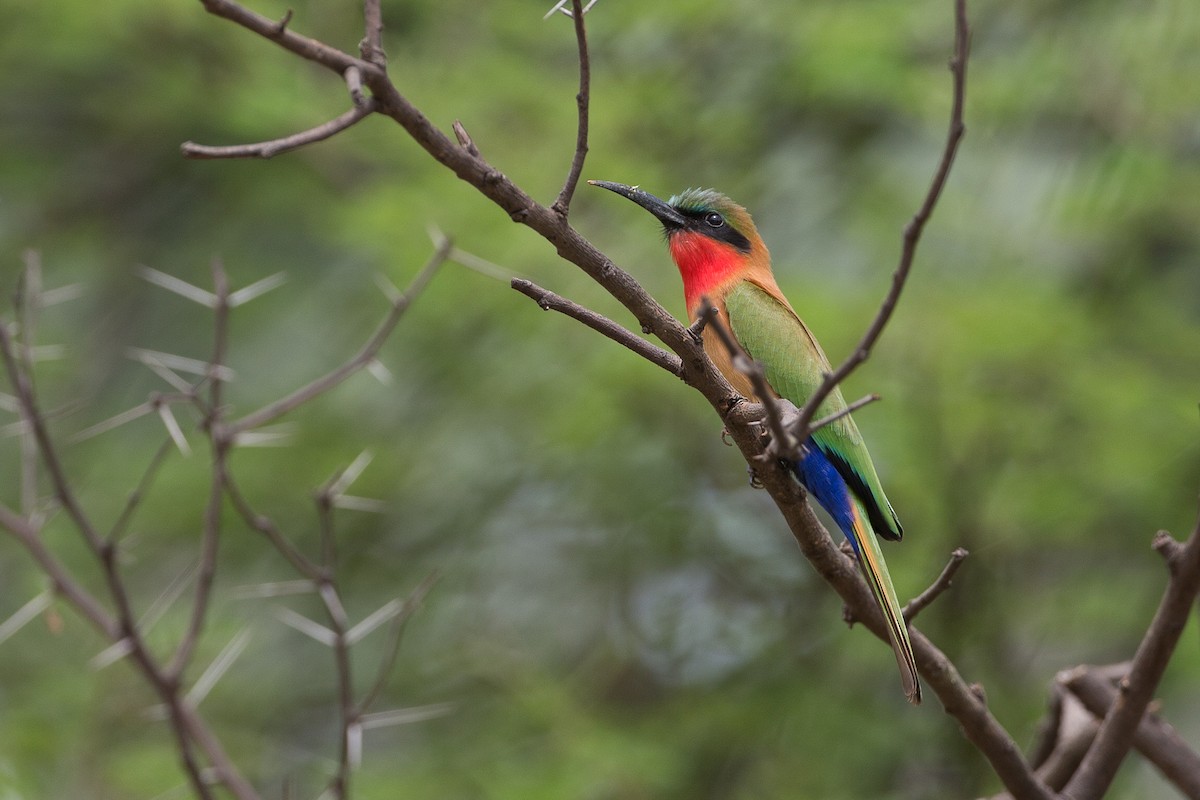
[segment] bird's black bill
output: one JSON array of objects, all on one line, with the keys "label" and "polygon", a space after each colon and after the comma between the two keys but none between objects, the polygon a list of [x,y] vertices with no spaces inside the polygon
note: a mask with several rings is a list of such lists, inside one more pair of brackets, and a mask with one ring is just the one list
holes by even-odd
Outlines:
[{"label": "bird's black bill", "polygon": [[683,227],[688,223],[688,219],[677,210],[659,198],[636,187],[613,182],[589,180],[589,184],[607,189],[625,197],[636,203],[651,213],[669,230]]}]

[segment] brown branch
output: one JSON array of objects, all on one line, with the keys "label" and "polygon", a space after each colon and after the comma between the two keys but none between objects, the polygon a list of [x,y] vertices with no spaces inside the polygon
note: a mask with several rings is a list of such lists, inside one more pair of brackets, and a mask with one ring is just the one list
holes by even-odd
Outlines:
[{"label": "brown branch", "polygon": [[382,69],[386,67],[386,54],[382,45],[383,20],[380,0],[364,0],[364,37],[360,44],[360,55],[366,61],[376,65]]},{"label": "brown branch", "polygon": [[766,455],[772,454],[798,458],[799,443],[794,441],[784,422],[777,401],[776,394],[767,383],[763,366],[746,353],[731,332],[719,318],[719,311],[705,296],[697,313],[697,318],[705,320],[705,327],[711,328],[729,353],[731,364],[749,379],[757,396],[761,400],[766,423],[771,435],[771,444]]},{"label": "brown branch", "polygon": [[580,178],[588,150],[590,91],[590,63],[583,11],[580,0],[571,0],[573,24],[578,48],[579,76],[579,90],[576,96],[578,116],[575,150],[566,180],[557,198],[550,208],[565,220],[569,214],[569,207]]},{"label": "brown branch", "polygon": [[323,570],[301,553],[283,534],[269,517],[256,513],[247,500],[229,471],[224,478],[225,491],[234,508],[248,526],[264,535],[275,548],[292,566],[301,575],[315,582],[319,581],[324,575]]},{"label": "brown branch", "polygon": [[[188,141],[181,144],[181,151],[185,158],[198,159],[269,158],[331,137],[349,128],[376,111],[378,107],[373,98],[364,98],[361,94],[361,77],[357,84],[358,93],[354,107],[334,119],[310,129],[288,136],[264,142],[238,145],[220,146],[203,145]],[[353,98],[355,85],[347,76],[347,81]],[[346,70],[360,70],[355,64]]]},{"label": "brown branch", "polygon": [[363,86],[361,70],[356,66],[350,66],[345,72],[343,76],[352,102],[355,108],[360,109],[366,108],[370,99],[365,95]]},{"label": "brown branch", "polygon": [[865,406],[878,401],[882,399],[879,394],[873,393],[861,398],[849,404],[842,409],[812,422],[808,427],[810,434],[847,416]]},{"label": "brown branch", "polygon": [[[1190,747],[1171,725],[1154,713],[1148,713],[1139,721],[1133,742],[1135,748],[1161,771],[1164,777],[1188,798],[1200,798],[1200,754]],[[1112,681],[1093,668],[1079,667],[1060,676],[1057,682],[1064,684],[1097,719],[1102,719],[1117,698],[1118,692]]]},{"label": "brown branch", "polygon": [[68,570],[47,548],[38,531],[30,522],[5,506],[0,505],[0,526],[8,529],[27,550],[43,573],[50,579],[54,592],[64,598],[110,641],[117,641],[122,637],[119,623],[103,606]]},{"label": "brown branch", "polygon": [[[955,719],[965,737],[982,753],[1013,797],[1023,800],[1053,800],[1053,794],[1034,773],[1009,734],[990,712],[980,694],[965,681],[952,661],[915,627],[910,627],[910,637],[920,674],[926,685],[938,698],[947,713]],[[888,633],[881,613],[852,560],[842,553],[804,500],[804,493],[789,472],[767,463],[758,473],[764,487],[780,509],[803,554],[822,578],[837,592],[859,622],[882,641],[887,642]],[[748,461],[762,452],[759,436],[747,425],[760,419],[761,413],[749,404],[738,404],[724,418],[732,438]]]},{"label": "brown branch", "polygon": [[678,357],[654,345],[608,318],[524,279],[514,278],[511,282],[512,288],[532,299],[544,310],[556,311],[576,320],[636,353],[652,363],[677,376],[682,375],[682,365]]},{"label": "brown branch", "polygon": [[952,551],[949,561],[935,581],[923,592],[903,607],[903,616],[906,622],[910,622],[923,610],[927,607],[951,586],[953,578],[969,554],[965,548],[960,547]]},{"label": "brown branch", "polygon": [[914,261],[917,246],[927,223],[940,197],[965,131],[963,119],[970,34],[966,10],[966,0],[955,0],[955,45],[950,67],[953,77],[953,96],[949,127],[941,158],[923,202],[904,229],[900,259],[892,278],[892,285],[875,317],[855,349],[837,369],[826,375],[822,383],[805,404],[794,426],[801,440],[807,438],[808,425],[823,402],[843,380],[867,359],[894,312]]},{"label": "brown branch", "polygon": [[290,10],[281,21],[273,20],[250,10],[233,0],[199,0],[208,12],[231,21],[271,41],[305,59],[322,65],[342,76],[348,67],[358,65],[365,74],[377,73],[382,75],[382,71],[375,65],[318,41],[292,32],[287,26],[293,16]]},{"label": "brown branch", "polygon": [[1129,673],[1120,685],[1120,689],[1101,725],[1100,732],[1078,771],[1064,790],[1074,800],[1095,800],[1105,794],[1136,737],[1138,729],[1175,649],[1200,591],[1200,519],[1183,549],[1174,557],[1169,581],[1157,611],[1135,654]]}]

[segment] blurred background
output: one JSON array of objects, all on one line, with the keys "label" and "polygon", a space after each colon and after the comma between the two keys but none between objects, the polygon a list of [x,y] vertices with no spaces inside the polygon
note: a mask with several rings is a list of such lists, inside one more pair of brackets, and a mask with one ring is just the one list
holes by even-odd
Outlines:
[{"label": "blurred background", "polygon": [[[841,622],[840,603],[804,562],[768,497],[750,488],[740,455],[720,442],[720,422],[696,392],[572,321],[545,313],[497,280],[448,264],[406,316],[382,354],[392,384],[363,375],[290,416],[286,447],[236,451],[231,465],[253,503],[310,553],[318,546],[312,490],[367,449],[375,459],[351,491],[383,501],[384,513],[338,513],[341,571],[351,615],[359,619],[437,570],[441,578],[408,627],[380,710],[449,703],[435,719],[368,731],[356,796],[454,798],[968,798],[1001,786],[932,696],[918,709],[905,704],[887,647]],[[1056,670],[1130,658],[1160,598],[1166,571],[1148,544],[1158,528],[1185,536],[1195,522],[1200,453],[1200,9],[1192,0],[1055,2],[973,1],[966,139],[896,316],[872,358],[845,386],[848,398],[879,391],[886,399],[856,414],[907,535],[885,551],[902,601],[926,587],[958,545],[972,552],[954,587],[919,619],[1023,747],[1031,742]],[[39,340],[63,350],[39,365],[39,389],[61,439],[138,404],[164,384],[125,354],[130,346],[206,358],[212,330],[208,312],[139,278],[142,265],[209,287],[211,259],[221,258],[237,287],[284,270],[288,283],[233,313],[228,403],[243,414],[349,358],[387,310],[376,275],[405,286],[431,252],[431,224],[472,253],[630,325],[616,301],[426,155],[386,118],[369,119],[336,139],[267,161],[183,161],[179,143],[229,144],[270,139],[313,126],[349,107],[341,81],[186,1],[0,4],[0,289],[11,298],[26,249],[40,252],[47,287],[81,284],[79,298],[43,311]],[[635,183],[664,196],[690,186],[716,186],[749,207],[772,250],[780,283],[836,362],[858,339],[886,290],[904,225],[921,200],[942,147],[950,99],[951,2],[601,2],[588,15],[593,73],[591,153],[583,177]],[[488,160],[545,204],[558,192],[573,148],[577,73],[571,20],[543,17],[552,0],[384,1],[385,43],[396,85],[444,131],[460,118]],[[128,666],[88,667],[105,644],[70,608],[56,606],[0,645],[0,797],[157,798],[189,796],[152,695]],[[333,654],[277,620],[279,606],[318,617],[312,597],[254,598],[245,588],[295,577],[281,557],[230,515],[201,666],[245,629],[250,643],[200,708],[265,797],[314,797],[337,754]],[[196,558],[208,462],[193,419],[184,427],[197,453],[170,455],[124,547],[124,564],[137,606],[146,610]],[[679,314],[682,290],[653,219],[621,199],[583,186],[574,200],[572,224]],[[71,479],[98,520],[111,522],[165,434],[149,416],[65,449]],[[254,8],[276,19],[293,7],[292,29],[353,52],[362,34],[359,3],[258,1]],[[1200,737],[1200,647],[1188,631],[1162,686],[1164,715],[1193,743]],[[0,539],[0,620],[47,587],[12,539]],[[1131,756],[1113,797],[1172,796],[1155,771]],[[47,541],[92,586],[100,581],[71,528],[55,521]],[[19,438],[0,438],[0,500],[16,505]],[[155,627],[150,641],[167,652],[185,625],[182,602]],[[378,633],[354,650],[364,688],[383,648]]]}]

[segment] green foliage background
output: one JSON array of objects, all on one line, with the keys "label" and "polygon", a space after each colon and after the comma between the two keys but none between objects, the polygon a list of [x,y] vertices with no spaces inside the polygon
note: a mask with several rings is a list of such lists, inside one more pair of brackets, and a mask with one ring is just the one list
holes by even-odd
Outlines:
[{"label": "green foliage background", "polygon": [[[310,490],[367,448],[376,458],[353,492],[385,500],[387,513],[338,517],[350,612],[359,618],[437,570],[444,576],[408,629],[382,709],[449,702],[452,712],[427,722],[368,731],[358,798],[732,798],[971,797],[1000,787],[935,701],[907,708],[885,646],[840,622],[839,604],[802,560],[768,498],[748,488],[739,455],[720,444],[720,424],[698,395],[614,345],[479,274],[450,265],[406,316],[383,355],[396,380],[387,387],[364,375],[292,416],[288,448],[238,451],[232,464],[253,500],[305,548],[317,543]],[[1055,2],[975,2],[966,142],[893,325],[847,394],[881,391],[886,400],[857,414],[908,536],[885,551],[902,597],[923,589],[957,545],[973,551],[954,588],[920,619],[1022,744],[1030,742],[1056,670],[1129,658],[1164,586],[1164,567],[1147,547],[1154,530],[1190,531],[1200,474],[1200,8],[1192,0]],[[467,250],[629,324],[620,306],[379,117],[329,142],[265,162],[184,162],[179,142],[232,143],[284,136],[342,112],[348,103],[339,81],[185,1],[0,5],[0,285],[11,296],[25,248],[40,252],[49,286],[81,282],[82,298],[44,311],[40,341],[65,344],[65,357],[41,364],[40,391],[63,439],[162,388],[123,353],[132,345],[205,358],[211,328],[204,310],[137,279],[143,264],[204,286],[217,256],[240,286],[285,269],[288,284],[234,313],[230,403],[244,413],[346,359],[386,311],[374,275],[403,285],[431,252],[426,226],[438,225]],[[918,204],[939,154],[948,110],[949,1],[603,3],[589,15],[594,79],[589,177],[636,183],[664,196],[690,185],[717,186],[749,206],[773,251],[781,284],[836,360],[856,341],[885,291],[904,223]],[[444,130],[460,118],[490,161],[545,203],[558,191],[574,142],[575,43],[566,17],[540,21],[551,1],[433,2],[384,2],[390,71],[402,91]],[[61,632],[39,619],[0,646],[0,797],[167,798],[183,781],[150,693],[124,665],[88,669],[103,643],[65,607]],[[203,663],[246,625],[251,645],[201,707],[265,796],[315,796],[337,748],[331,653],[276,621],[275,606],[316,614],[308,598],[239,599],[236,588],[292,578],[285,562],[230,517]],[[207,458],[170,458],[124,550],[127,576],[143,609],[195,559]],[[583,187],[572,222],[674,310],[682,306],[677,278],[651,219],[628,203]],[[69,472],[96,517],[110,521],[165,433],[149,417],[66,449]],[[1200,738],[1199,652],[1189,631],[1163,685],[1165,715],[1193,742]],[[352,51],[362,34],[355,3],[294,2],[293,29]],[[0,540],[0,619],[46,586],[16,542]],[[1122,771],[1114,797],[1168,796],[1170,788],[1136,758]],[[17,503],[17,439],[0,439],[0,499]],[[87,555],[60,519],[48,539],[90,583]],[[184,626],[182,605],[154,629],[155,644],[167,649]],[[364,684],[380,653],[374,638],[355,651]],[[280,18],[287,5],[262,1],[255,9]]]}]

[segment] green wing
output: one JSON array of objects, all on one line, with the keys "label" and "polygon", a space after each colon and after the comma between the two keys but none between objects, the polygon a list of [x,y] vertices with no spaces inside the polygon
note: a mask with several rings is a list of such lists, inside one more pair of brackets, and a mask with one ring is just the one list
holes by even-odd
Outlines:
[{"label": "green wing", "polygon": [[[813,394],[831,367],[817,340],[793,311],[757,284],[750,281],[743,281],[730,290],[726,298],[726,309],[731,330],[744,349],[764,367],[768,383],[782,397],[800,407]],[[812,437],[816,444],[835,465],[853,492],[862,502],[875,533],[889,539],[901,539],[902,529],[886,497],[862,437],[851,416],[847,415],[815,432]],[[840,389],[835,388],[818,410],[817,418],[845,409],[846,404]]]}]

